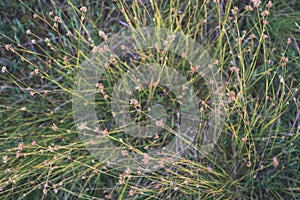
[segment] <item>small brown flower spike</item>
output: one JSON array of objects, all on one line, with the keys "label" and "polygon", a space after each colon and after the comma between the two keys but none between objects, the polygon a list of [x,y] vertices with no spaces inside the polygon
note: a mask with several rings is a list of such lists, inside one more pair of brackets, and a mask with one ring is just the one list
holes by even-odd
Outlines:
[{"label": "small brown flower spike", "polygon": [[278,167],[279,163],[278,159],[276,158],[278,157],[273,157],[273,165],[275,168]]},{"label": "small brown flower spike", "polygon": [[100,31],[102,30],[98,31],[98,35],[104,39],[105,40],[107,40],[107,36],[104,31]]},{"label": "small brown flower spike", "polygon": [[253,2],[254,7],[258,8],[260,6],[261,2],[260,0],[251,0],[252,4]]},{"label": "small brown flower spike", "polygon": [[81,7],[80,10],[82,12],[86,13],[87,12],[87,8],[84,6],[85,7]]},{"label": "small brown flower spike", "polygon": [[273,4],[271,1],[269,1],[266,6],[267,8],[271,8]]},{"label": "small brown flower spike", "polygon": [[4,73],[7,71],[7,67],[5,66],[3,66],[1,72]]},{"label": "small brown flower spike", "polygon": [[6,154],[4,157],[3,155],[3,163],[7,164],[6,163],[8,162],[9,158]]},{"label": "small brown flower spike", "polygon": [[57,131],[58,129],[57,125],[54,123],[53,123],[51,127],[53,129],[51,130]]}]

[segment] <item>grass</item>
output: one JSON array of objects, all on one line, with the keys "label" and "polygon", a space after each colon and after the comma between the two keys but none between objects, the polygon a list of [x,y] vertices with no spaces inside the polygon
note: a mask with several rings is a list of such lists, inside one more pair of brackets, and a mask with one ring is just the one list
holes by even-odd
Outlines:
[{"label": "grass", "polygon": [[[299,122],[300,112],[299,79],[300,75],[299,58],[300,4],[295,0],[287,2],[279,0],[275,0],[269,9],[264,1],[256,8],[251,2],[252,10],[245,9],[246,1],[181,1],[170,0],[164,1],[49,1],[1,1],[0,44],[0,62],[2,70],[0,74],[0,126],[0,156],[1,160],[0,187],[0,199],[300,199]],[[124,57],[117,58],[115,63],[108,65],[100,81],[105,88],[96,95],[95,106],[100,127],[108,132],[110,140],[118,147],[128,152],[135,151],[144,157],[153,148],[162,148],[176,133],[161,132],[157,141],[152,138],[141,139],[124,133],[124,128],[116,125],[110,105],[113,100],[113,88],[123,75],[135,67],[153,62],[174,68],[183,75],[193,87],[200,109],[201,128],[193,144],[194,150],[178,156],[177,160],[171,163],[165,162],[162,168],[148,171],[142,160],[137,161],[138,166],[133,167],[128,164],[114,165],[109,162],[112,158],[108,154],[106,159],[99,160],[89,152],[81,139],[73,117],[76,110],[72,109],[72,97],[77,96],[85,100],[81,93],[74,89],[74,85],[78,79],[77,75],[94,48],[104,43],[120,31],[149,27],[166,28],[180,34],[187,35],[205,48],[224,83],[226,98],[224,127],[212,152],[201,158],[201,146],[206,128],[205,122],[213,104],[208,88],[200,74],[196,72],[186,59],[173,53],[155,50],[137,50],[133,52],[127,51]],[[161,86],[147,88],[144,84],[142,90],[133,92],[132,97],[138,100],[142,110],[146,110],[149,100],[162,104],[168,112],[158,113],[145,112],[143,116],[136,111],[134,104],[129,106],[131,120],[141,123],[150,123],[149,115],[160,116],[167,113],[167,125],[174,130],[174,120],[180,106],[179,100],[168,88]],[[270,12],[264,16],[261,14],[266,10]],[[104,151],[99,144],[97,151]]]}]

